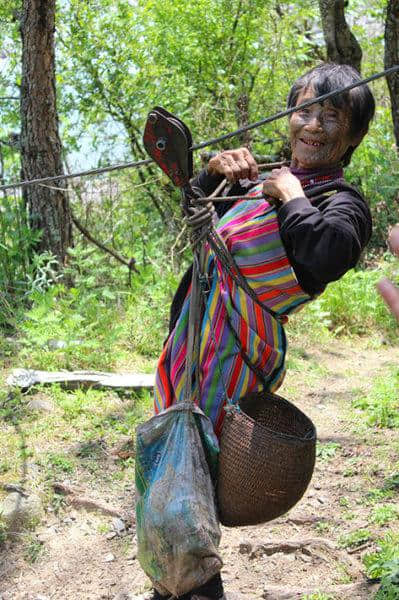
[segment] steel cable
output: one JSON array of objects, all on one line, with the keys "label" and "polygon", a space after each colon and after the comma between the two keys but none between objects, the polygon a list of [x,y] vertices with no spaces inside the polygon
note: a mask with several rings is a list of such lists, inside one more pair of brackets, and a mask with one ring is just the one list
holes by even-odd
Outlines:
[{"label": "steel cable", "polygon": [[[314,104],[322,102],[354,88],[368,83],[384,76],[387,76],[399,71],[399,64],[390,68],[351,84],[307,101],[297,106],[286,109],[256,122],[240,128],[234,131],[206,141],[193,145],[190,150],[195,151],[231,138],[250,130],[272,122]],[[22,181],[0,185],[0,191],[39,184],[59,181],[63,181],[68,179],[98,174],[130,168],[140,168],[155,162],[151,159],[144,159],[139,161],[123,163],[74,173],[47,177]]]}]

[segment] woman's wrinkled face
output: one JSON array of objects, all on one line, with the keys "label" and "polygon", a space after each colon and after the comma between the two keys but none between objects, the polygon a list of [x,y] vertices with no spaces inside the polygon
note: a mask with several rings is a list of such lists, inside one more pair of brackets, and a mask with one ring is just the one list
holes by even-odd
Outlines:
[{"label": "woman's wrinkled face", "polygon": [[[293,163],[295,167],[311,169],[338,165],[349,146],[356,146],[359,142],[358,137],[350,133],[350,109],[334,107],[332,103],[327,100],[321,104],[317,103],[292,114],[290,118],[290,137]],[[314,88],[308,87],[300,92],[297,101],[296,106],[315,97]]]}]

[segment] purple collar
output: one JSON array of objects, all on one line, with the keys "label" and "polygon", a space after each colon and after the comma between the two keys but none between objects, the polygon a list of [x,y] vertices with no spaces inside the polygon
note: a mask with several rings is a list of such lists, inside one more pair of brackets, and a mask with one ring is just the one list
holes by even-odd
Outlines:
[{"label": "purple collar", "polygon": [[317,184],[324,183],[338,179],[342,179],[344,175],[342,168],[338,167],[320,169],[316,170],[312,169],[307,169],[294,167],[290,167],[291,173],[297,177],[301,181],[302,187],[306,187]]}]

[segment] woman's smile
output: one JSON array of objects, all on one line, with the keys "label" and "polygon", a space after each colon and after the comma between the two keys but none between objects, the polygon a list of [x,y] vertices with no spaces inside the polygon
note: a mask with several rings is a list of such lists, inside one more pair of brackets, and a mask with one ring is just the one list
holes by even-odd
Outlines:
[{"label": "woman's smile", "polygon": [[323,145],[323,143],[315,140],[300,138],[300,141],[305,144],[308,145],[318,147]]}]

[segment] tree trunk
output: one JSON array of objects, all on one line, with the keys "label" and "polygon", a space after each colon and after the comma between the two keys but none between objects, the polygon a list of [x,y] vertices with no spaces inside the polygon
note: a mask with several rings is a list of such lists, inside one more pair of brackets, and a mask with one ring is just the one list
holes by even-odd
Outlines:
[{"label": "tree trunk", "polygon": [[[388,0],[385,30],[385,69],[389,68],[395,65],[399,64],[399,5],[398,0]],[[397,72],[387,77],[391,103],[391,111],[394,129],[395,140],[398,151],[399,149],[399,73]]]},{"label": "tree trunk", "polygon": [[[61,155],[61,143],[58,132],[58,119],[56,105],[54,36],[55,24],[55,0],[24,0],[21,16],[22,64],[21,99],[21,152],[22,174],[24,180],[63,174]],[[38,252],[48,251],[55,255],[61,266],[65,261],[66,251],[72,240],[71,220],[67,195],[52,184],[52,188],[39,185],[25,187],[24,193],[29,209],[32,228],[42,230],[42,235],[37,247]],[[61,187],[65,181],[60,180]]]},{"label": "tree trunk", "polygon": [[345,0],[319,0],[319,6],[324,37],[327,49],[327,57],[329,61],[341,64],[348,64],[353,67],[360,73],[361,67],[362,51],[355,37],[352,33],[345,19]]}]

